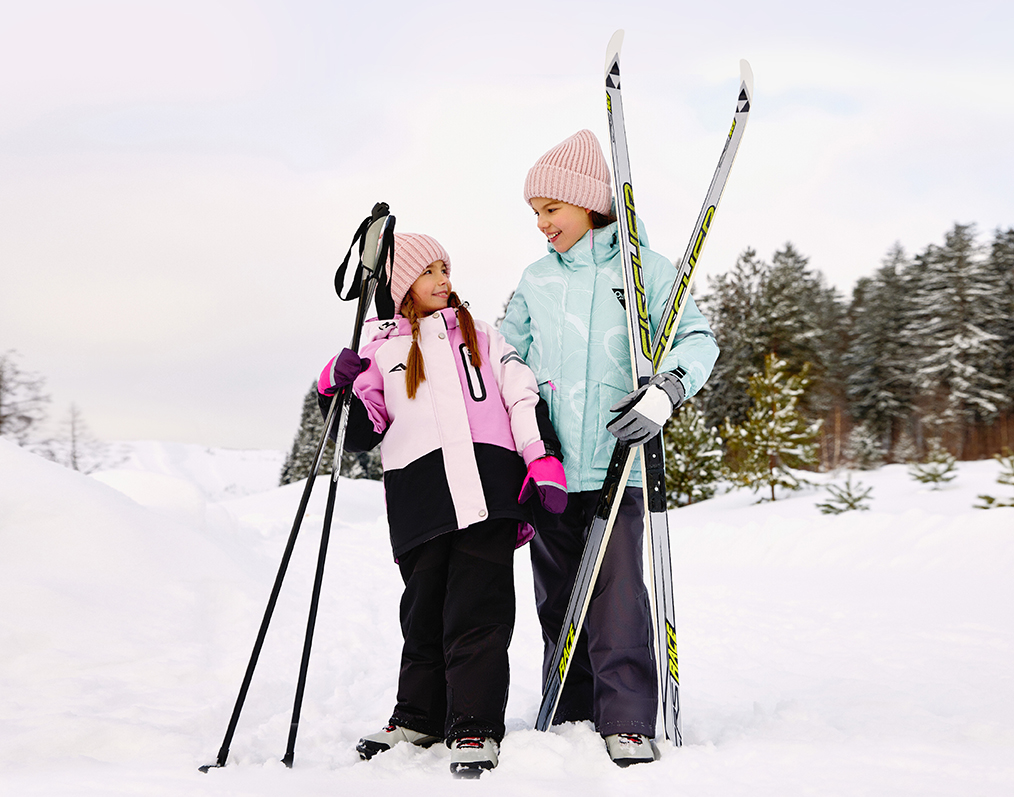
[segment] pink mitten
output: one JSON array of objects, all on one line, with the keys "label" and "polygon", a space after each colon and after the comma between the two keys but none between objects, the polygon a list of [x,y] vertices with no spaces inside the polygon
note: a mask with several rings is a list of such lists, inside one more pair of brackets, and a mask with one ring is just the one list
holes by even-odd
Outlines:
[{"label": "pink mitten", "polygon": [[533,494],[537,493],[540,503],[548,511],[555,514],[561,514],[567,506],[568,496],[566,486],[566,476],[561,462],[553,456],[546,456],[531,462],[518,499],[523,505]]}]

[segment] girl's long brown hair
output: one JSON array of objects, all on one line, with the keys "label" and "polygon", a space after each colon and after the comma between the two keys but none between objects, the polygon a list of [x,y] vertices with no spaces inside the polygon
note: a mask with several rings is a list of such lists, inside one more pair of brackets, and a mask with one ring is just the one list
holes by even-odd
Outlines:
[{"label": "girl's long brown hair", "polygon": [[[406,388],[408,397],[414,400],[419,386],[426,379],[422,354],[419,345],[419,316],[410,293],[405,296],[400,309],[401,315],[410,321],[412,328],[412,343],[406,365]],[[474,322],[466,304],[462,303],[456,293],[452,292],[448,298],[448,306],[456,310],[458,325],[469,353],[471,364],[476,368],[481,367],[482,362]]]}]

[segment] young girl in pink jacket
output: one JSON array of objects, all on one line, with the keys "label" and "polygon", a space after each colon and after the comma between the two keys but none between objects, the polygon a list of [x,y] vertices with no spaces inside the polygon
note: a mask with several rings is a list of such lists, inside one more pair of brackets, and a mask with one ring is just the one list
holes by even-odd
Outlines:
[{"label": "young girl in pink jacket", "polygon": [[475,777],[496,765],[509,684],[508,648],[515,619],[513,551],[533,535],[523,503],[533,496],[549,511],[562,511],[567,497],[558,441],[541,403],[534,375],[496,329],[473,318],[451,289],[449,255],[433,237],[419,234],[396,234],[391,289],[395,318],[373,321],[360,354],[346,349],[325,366],[317,386],[323,397],[352,382],[354,388],[344,449],[361,452],[380,445],[392,548],[405,584],[400,613],[404,640],[396,707],[385,729],[362,738],[357,748],[364,760],[402,741],[425,747],[444,739],[451,750],[451,770],[456,776]]}]

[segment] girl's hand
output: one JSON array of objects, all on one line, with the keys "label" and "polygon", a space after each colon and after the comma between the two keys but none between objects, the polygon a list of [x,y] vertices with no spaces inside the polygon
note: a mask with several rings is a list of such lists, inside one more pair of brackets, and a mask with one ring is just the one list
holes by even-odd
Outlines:
[{"label": "girl's hand", "polygon": [[525,503],[534,494],[538,495],[539,501],[546,510],[555,514],[561,514],[567,506],[568,496],[566,486],[566,476],[561,462],[553,456],[546,456],[531,462],[518,499],[520,504]]},{"label": "girl's hand", "polygon": [[340,389],[352,383],[358,375],[369,367],[371,361],[367,358],[360,358],[358,354],[350,349],[345,348],[339,354],[332,358],[321,372],[318,382],[318,392],[327,396],[332,396]]},{"label": "girl's hand", "polygon": [[647,384],[624,397],[610,409],[621,414],[607,424],[607,430],[623,443],[632,446],[640,445],[658,433],[675,410],[683,404],[685,395],[683,384],[676,375],[670,372],[663,372],[653,376]]}]

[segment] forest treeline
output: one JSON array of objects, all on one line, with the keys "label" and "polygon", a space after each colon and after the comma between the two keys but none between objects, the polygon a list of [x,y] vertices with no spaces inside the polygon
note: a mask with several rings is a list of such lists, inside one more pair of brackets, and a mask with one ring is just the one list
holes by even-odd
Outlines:
[{"label": "forest treeline", "polygon": [[754,401],[748,393],[750,376],[764,372],[766,355],[773,354],[788,364],[788,372],[808,372],[809,383],[799,403],[799,412],[810,421],[820,421],[820,464],[827,469],[841,465],[848,449],[862,444],[887,461],[909,461],[923,455],[934,440],[959,459],[982,459],[1010,448],[1014,390],[1014,229],[996,230],[988,241],[980,243],[974,225],[955,224],[943,239],[911,257],[896,243],[871,276],[859,278],[849,299],[842,296],[789,242],[767,262],[747,248],[728,272],[710,279],[700,303],[716,334],[722,352],[711,377],[696,401],[708,425],[743,424]]},{"label": "forest treeline", "polygon": [[[850,297],[845,297],[789,242],[766,261],[747,248],[729,271],[709,279],[694,292],[717,337],[722,353],[706,386],[665,430],[672,474],[690,473],[682,500],[692,500],[694,486],[750,473],[782,471],[785,486],[791,486],[791,471],[920,461],[939,447],[959,459],[982,459],[1011,448],[1014,395],[1014,229],[997,230],[983,243],[972,225],[955,224],[939,243],[910,256],[896,243],[872,275],[858,279]],[[283,483],[306,476],[322,427],[313,386],[304,398],[301,424],[281,478]],[[345,457],[344,468],[347,473],[379,479],[380,465],[374,456]]]}]

